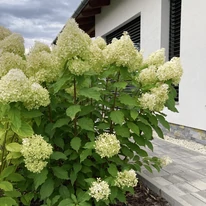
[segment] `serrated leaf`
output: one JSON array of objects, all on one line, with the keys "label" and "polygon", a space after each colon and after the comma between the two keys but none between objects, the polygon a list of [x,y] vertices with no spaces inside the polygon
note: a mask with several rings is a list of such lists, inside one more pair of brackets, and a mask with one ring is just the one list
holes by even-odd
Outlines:
[{"label": "serrated leaf", "polygon": [[136,117],[137,118],[139,114],[138,111],[133,109],[134,110],[130,110],[130,115],[134,121],[135,119],[136,121]]},{"label": "serrated leaf", "polygon": [[143,131],[145,135],[148,140],[152,139],[152,130],[150,126],[145,124],[141,122],[137,122],[137,123],[139,127],[140,131]]},{"label": "serrated leaf", "polygon": [[10,182],[6,181],[0,181],[0,189],[1,189],[5,191],[12,191],[13,190],[13,186]]},{"label": "serrated leaf", "polygon": [[81,139],[79,137],[75,137],[71,140],[70,144],[73,149],[77,152],[78,152],[78,151],[81,146]]},{"label": "serrated leaf", "polygon": [[13,173],[11,174],[5,179],[8,180],[12,182],[19,182],[25,180],[25,178],[21,175],[17,173]]},{"label": "serrated leaf", "polygon": [[84,117],[86,118],[82,118],[78,120],[78,124],[81,128],[82,129],[89,131],[94,131],[94,124],[92,120],[93,119],[88,118]]},{"label": "serrated leaf", "polygon": [[111,119],[114,123],[119,124],[121,125],[124,121],[124,113],[120,111],[112,111],[110,114]]},{"label": "serrated leaf", "polygon": [[58,206],[71,206],[75,205],[72,199],[71,198],[67,198],[67,199],[62,200],[59,204]]},{"label": "serrated leaf", "polygon": [[87,142],[83,148],[88,149],[94,149],[95,143],[93,142]]},{"label": "serrated leaf", "polygon": [[136,100],[128,94],[124,94],[120,96],[119,99],[121,103],[126,105],[129,106],[137,106],[138,105],[137,100]]},{"label": "serrated leaf", "polygon": [[45,167],[41,172],[42,173],[34,174],[33,180],[34,178],[34,183],[35,189],[36,189],[46,181],[48,173],[48,171]]},{"label": "serrated leaf", "polygon": [[162,115],[160,115],[156,114],[156,116],[159,121],[166,129],[170,130],[170,125],[169,124]]},{"label": "serrated leaf", "polygon": [[69,179],[67,170],[66,170],[62,167],[61,167],[55,166],[57,167],[52,167],[52,168],[54,175],[60,179],[65,179],[65,180]]},{"label": "serrated leaf", "polygon": [[17,129],[19,129],[21,126],[21,113],[19,109],[15,107],[12,107],[9,111],[8,115],[10,119],[13,126]]},{"label": "serrated leaf", "polygon": [[116,165],[114,164],[110,164],[108,170],[109,174],[114,177],[116,177],[118,171]]},{"label": "serrated leaf", "polygon": [[53,129],[63,127],[61,126],[68,125],[69,121],[69,118],[60,118],[62,119],[58,119],[55,123],[54,122]]},{"label": "serrated leaf", "polygon": [[22,137],[28,137],[32,136],[34,132],[32,128],[28,123],[24,122],[23,123],[22,121],[21,126],[20,128],[16,128],[13,124],[11,127],[14,132],[18,135]]},{"label": "serrated leaf", "polygon": [[99,92],[97,88],[82,88],[84,89],[80,89],[79,94],[80,95],[85,97],[90,98],[97,100],[97,101],[101,99],[100,97],[101,93]]},{"label": "serrated leaf", "polygon": [[5,179],[3,178],[7,177],[14,172],[16,168],[14,167],[16,166],[10,166],[6,167],[1,173],[0,176],[1,179]]},{"label": "serrated leaf", "polygon": [[123,126],[118,125],[114,127],[116,134],[122,137],[128,137],[129,139],[130,135],[130,132],[128,128],[123,125]]},{"label": "serrated leaf", "polygon": [[12,152],[20,152],[22,148],[23,147],[19,144],[15,142],[13,142],[6,145],[6,147],[7,151]]},{"label": "serrated leaf", "polygon": [[54,181],[50,178],[51,179],[47,179],[45,183],[41,186],[40,192],[41,200],[44,200],[52,194],[54,190]]},{"label": "serrated leaf", "polygon": [[92,154],[92,150],[90,149],[86,149],[85,151],[84,149],[80,155],[80,162],[84,161],[86,158]]},{"label": "serrated leaf", "polygon": [[51,159],[58,160],[60,159],[67,160],[67,156],[63,153],[58,151],[56,151],[52,153],[51,158]]},{"label": "serrated leaf", "polygon": [[0,205],[3,206],[17,206],[18,205],[14,199],[10,197],[0,197]]},{"label": "serrated leaf", "polygon": [[127,82],[115,82],[113,85],[113,87],[121,89],[125,89],[127,85]]},{"label": "serrated leaf", "polygon": [[70,106],[68,109],[67,107],[66,114],[68,116],[73,120],[75,117],[77,113],[81,111],[81,109],[80,105],[74,105]]},{"label": "serrated leaf", "polygon": [[139,135],[140,131],[139,132],[139,127],[135,124],[132,122],[127,122],[128,127],[133,131],[131,132],[133,132],[138,135]]},{"label": "serrated leaf", "polygon": [[122,146],[121,150],[124,156],[125,155],[127,157],[128,157],[132,158],[134,155],[134,154],[130,149],[125,146]]}]

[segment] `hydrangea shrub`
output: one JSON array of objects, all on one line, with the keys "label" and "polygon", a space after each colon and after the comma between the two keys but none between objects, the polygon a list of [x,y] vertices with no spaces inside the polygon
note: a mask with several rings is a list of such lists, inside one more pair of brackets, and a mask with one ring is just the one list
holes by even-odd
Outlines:
[{"label": "hydrangea shrub", "polygon": [[132,193],[134,188],[137,184],[136,171],[141,171],[142,166],[151,172],[153,167],[158,170],[169,161],[149,156],[145,148],[153,149],[152,140],[154,131],[163,139],[163,135],[159,123],[169,130],[169,125],[162,110],[166,107],[172,111],[177,112],[174,99],[175,95],[174,85],[178,84],[182,75],[182,69],[179,58],[173,58],[170,62],[165,62],[164,49],[160,49],[144,59],[142,53],[136,50],[128,34],[124,33],[120,39],[113,39],[112,43],[107,45],[105,41],[100,37],[93,40],[79,28],[75,21],[71,19],[59,35],[57,42],[51,49],[38,41],[26,56],[24,52],[23,38],[18,34],[13,33],[4,27],[0,27],[0,165],[0,205],[29,205],[37,200],[39,205],[56,206],[77,205],[81,206],[114,204],[118,201],[125,202],[125,193],[128,191]]}]

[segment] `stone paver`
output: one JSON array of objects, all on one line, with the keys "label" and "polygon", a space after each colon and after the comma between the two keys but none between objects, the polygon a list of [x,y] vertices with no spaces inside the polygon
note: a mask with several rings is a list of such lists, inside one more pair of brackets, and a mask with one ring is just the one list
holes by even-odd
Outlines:
[{"label": "stone paver", "polygon": [[162,157],[163,154],[170,157],[174,162],[165,167],[158,173],[155,169],[152,174],[145,169],[143,169],[141,173],[138,173],[139,178],[143,180],[150,188],[170,202],[172,206],[206,206],[206,155],[202,154],[174,144],[158,138],[153,139],[154,145],[154,152],[148,151],[149,155],[155,156]]}]

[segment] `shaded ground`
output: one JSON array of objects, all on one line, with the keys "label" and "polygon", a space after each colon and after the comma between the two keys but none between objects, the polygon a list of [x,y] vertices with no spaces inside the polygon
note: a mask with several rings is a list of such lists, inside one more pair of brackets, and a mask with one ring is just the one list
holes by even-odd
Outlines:
[{"label": "shaded ground", "polygon": [[112,206],[172,206],[166,200],[161,197],[160,197],[157,195],[147,187],[141,182],[140,181],[136,187],[135,186],[135,191],[134,195],[129,194],[128,192],[127,197],[127,204],[119,203]]}]

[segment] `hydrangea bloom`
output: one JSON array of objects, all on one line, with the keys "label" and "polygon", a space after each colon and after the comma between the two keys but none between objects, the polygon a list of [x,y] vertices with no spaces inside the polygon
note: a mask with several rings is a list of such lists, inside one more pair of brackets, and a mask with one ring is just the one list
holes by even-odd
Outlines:
[{"label": "hydrangea bloom", "polygon": [[41,42],[37,41],[35,41],[35,43],[33,47],[31,48],[30,53],[38,53],[44,51],[50,53],[51,51],[48,45],[45,44]]},{"label": "hydrangea bloom", "polygon": [[117,39],[113,39],[111,44],[110,44],[105,48],[103,52],[105,57],[106,57],[106,65],[117,64],[115,65],[120,66],[127,67],[129,72],[137,71],[139,67],[142,63],[142,57],[141,53],[137,51],[130,37],[127,33],[124,33],[122,37],[118,40]]},{"label": "hydrangea bloom", "polygon": [[99,178],[97,178],[97,181],[93,182],[90,188],[89,189],[89,195],[94,198],[95,198],[97,202],[100,200],[107,200],[111,192],[109,186],[107,182],[103,181]]},{"label": "hydrangea bloom", "polygon": [[4,76],[5,75],[13,68],[17,68],[23,70],[25,70],[26,65],[26,61],[21,58],[23,57],[20,57],[20,56],[13,53],[11,53],[5,52],[7,53],[3,53],[0,57],[0,77]]},{"label": "hydrangea bloom", "polygon": [[160,161],[161,168],[162,167],[167,166],[167,165],[172,163],[173,162],[171,158],[169,156],[165,156],[159,159]]},{"label": "hydrangea bloom", "polygon": [[5,40],[0,41],[0,50],[2,50],[2,53],[8,52],[16,54],[23,57],[24,55],[25,50],[24,45],[24,40],[22,36],[20,34],[12,33],[12,34],[5,38],[3,39]]},{"label": "hydrangea bloom", "polygon": [[142,85],[145,85],[155,83],[157,81],[156,72],[157,68],[153,65],[149,66],[149,67],[142,70],[139,75],[138,80],[138,81],[142,83]]},{"label": "hydrangea bloom", "polygon": [[135,187],[137,185],[138,181],[137,177],[136,176],[136,172],[132,169],[128,171],[126,170],[122,172],[118,172],[115,182],[115,185],[122,188],[127,187]]},{"label": "hydrangea bloom", "polygon": [[29,171],[33,172],[34,173],[40,173],[43,168],[47,165],[47,162],[45,160],[49,158],[52,153],[52,146],[45,141],[41,135],[33,135],[32,137],[23,139],[21,152],[24,158],[25,165]]},{"label": "hydrangea bloom", "polygon": [[27,58],[27,69],[26,67],[25,73],[28,77],[32,77],[33,81],[40,82],[51,82],[55,80],[58,76],[60,71],[60,66],[58,60],[59,59],[52,54],[51,54],[45,51],[44,51],[37,53],[33,52],[28,55]]},{"label": "hydrangea bloom", "polygon": [[180,58],[176,57],[174,57],[169,61],[167,62],[163,65],[158,68],[157,72],[157,76],[160,81],[166,81],[171,79],[172,80],[174,85],[177,85],[180,81],[181,77],[183,73],[183,70],[180,62]]},{"label": "hydrangea bloom", "polygon": [[159,66],[164,64],[165,62],[165,49],[163,48],[154,52],[150,55],[149,56],[144,62],[144,64],[149,65],[154,65],[158,67]]},{"label": "hydrangea bloom", "polygon": [[164,107],[164,105],[166,101],[168,98],[168,88],[169,88],[167,84],[163,84],[159,86],[151,89],[149,93],[144,93],[139,99],[140,104],[143,109],[149,109],[151,111],[161,111]]},{"label": "hydrangea bloom", "polygon": [[4,39],[6,37],[12,34],[12,32],[8,29],[2,26],[0,26],[0,41]]},{"label": "hydrangea bloom", "polygon": [[89,48],[91,41],[90,37],[83,31],[80,29],[79,29],[78,25],[75,21],[74,19],[70,19],[66,24],[62,32],[59,34],[58,39],[56,45],[53,49],[54,53],[60,58],[61,64],[62,65],[64,65],[66,61],[71,59],[74,57],[81,57],[82,59],[86,59],[88,58]]},{"label": "hydrangea bloom", "polygon": [[105,157],[109,157],[109,158],[117,154],[119,154],[118,153],[120,149],[120,144],[119,140],[117,140],[116,136],[114,134],[104,133],[98,136],[96,141],[95,142],[95,149],[97,153],[101,156],[101,158]]},{"label": "hydrangea bloom", "polygon": [[43,88],[40,84],[36,83],[32,83],[34,84],[31,84],[30,89],[27,100],[24,102],[24,106],[29,110],[33,109],[37,109],[41,106],[45,106],[49,105],[50,101],[49,97],[49,93],[47,89]]},{"label": "hydrangea bloom", "polygon": [[107,45],[105,41],[102,37],[99,37],[95,38],[93,41],[92,39],[92,43],[96,44],[102,51],[105,47],[106,48]]}]

